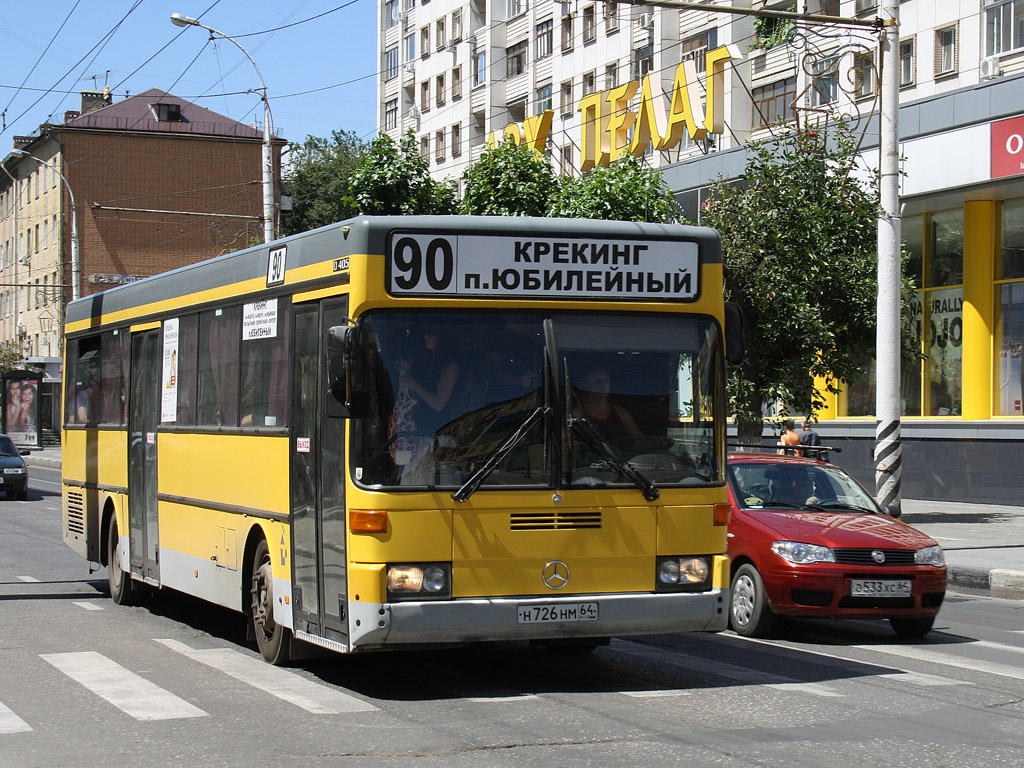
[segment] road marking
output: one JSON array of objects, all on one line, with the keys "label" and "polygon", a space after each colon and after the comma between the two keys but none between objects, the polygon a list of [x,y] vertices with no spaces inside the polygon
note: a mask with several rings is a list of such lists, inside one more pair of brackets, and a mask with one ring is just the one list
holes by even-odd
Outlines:
[{"label": "road marking", "polygon": [[675,689],[671,690],[632,691],[622,691],[623,694],[635,698],[664,698],[686,696],[694,695],[694,691],[686,690]]},{"label": "road marking", "polygon": [[931,651],[919,646],[882,646],[860,645],[850,647],[864,650],[916,659],[922,661],[944,665],[977,672],[981,672],[1020,680],[1024,680],[1024,668],[1016,667],[997,663],[971,659],[964,657],[954,657],[947,654]]},{"label": "road marking", "polygon": [[[821,684],[804,682],[774,674],[691,655],[679,649],[674,648],[669,651],[662,649],[651,649],[633,641],[618,640],[613,642],[615,649],[627,654],[653,659],[659,662],[691,671],[709,672],[718,676],[781,690],[802,692],[825,697],[844,697],[842,693]],[[693,664],[685,664],[667,659],[676,655],[689,657],[693,660]],[[627,645],[631,648],[622,648]]]},{"label": "road marking", "polygon": [[735,640],[763,645],[766,653],[783,656],[792,659],[797,655],[813,655],[840,662],[837,667],[851,667],[852,676],[859,678],[872,677],[887,677],[899,682],[904,682],[922,686],[967,685],[972,685],[970,681],[947,678],[909,671],[901,668],[880,667],[881,671],[867,676],[862,673],[861,667],[877,665],[852,658],[825,652],[778,644],[764,639],[744,637],[736,635]]},{"label": "road marking", "polygon": [[519,693],[521,694],[498,695],[491,697],[471,697],[466,699],[466,701],[483,704],[492,703],[502,703],[540,698],[540,696],[533,694]]},{"label": "road marking", "polygon": [[981,647],[1016,653],[1024,653],[1024,647],[1013,646],[991,641],[977,640],[973,640],[963,645],[966,647]]},{"label": "road marking", "polygon": [[294,673],[227,648],[196,650],[178,641],[169,639],[156,639],[158,643],[191,659],[218,670],[242,682],[257,688],[315,714],[336,714],[378,710],[377,707],[353,696],[348,695],[301,677]]},{"label": "road marking", "polygon": [[0,734],[23,732],[34,730],[28,724],[2,703],[0,703]]},{"label": "road marking", "polygon": [[130,671],[119,664],[96,652],[76,652],[74,653],[48,654],[40,655],[43,659],[88,689],[134,718],[145,721],[208,716],[206,712]]},{"label": "road marking", "polygon": [[40,583],[40,579],[34,577],[28,576],[19,576],[17,577],[21,582],[32,583]]},{"label": "road marking", "polygon": [[73,601],[73,604],[82,608],[86,610],[93,611],[99,611],[104,610],[102,606],[92,602],[78,601]]}]

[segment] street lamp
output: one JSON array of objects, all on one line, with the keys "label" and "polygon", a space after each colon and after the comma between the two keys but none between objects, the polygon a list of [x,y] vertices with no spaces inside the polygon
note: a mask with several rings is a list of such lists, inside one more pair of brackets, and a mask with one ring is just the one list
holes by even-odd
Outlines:
[{"label": "street lamp", "polygon": [[77,212],[73,192],[69,183],[65,177],[54,165],[39,158],[24,150],[16,148],[12,150],[12,154],[32,158],[40,164],[49,168],[60,177],[68,191],[71,203],[71,251],[72,273],[72,300],[80,298],[80,270],[79,245],[77,223]]},{"label": "street lamp", "polygon": [[265,243],[274,240],[274,215],[272,149],[270,129],[270,112],[266,84],[258,67],[249,52],[233,38],[191,17],[175,12],[170,18],[173,24],[180,27],[193,26],[205,29],[211,33],[211,40],[215,36],[219,36],[231,42],[240,49],[252,64],[260,80],[264,110],[262,165],[263,211],[264,237]]}]

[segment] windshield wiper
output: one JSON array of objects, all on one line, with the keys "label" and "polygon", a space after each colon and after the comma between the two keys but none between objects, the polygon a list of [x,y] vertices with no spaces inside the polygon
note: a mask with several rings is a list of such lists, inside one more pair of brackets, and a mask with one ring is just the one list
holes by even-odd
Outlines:
[{"label": "windshield wiper", "polygon": [[823,510],[846,510],[870,514],[878,514],[875,510],[870,509],[837,501],[820,501],[813,505],[808,505],[809,508]]},{"label": "windshield wiper", "polygon": [[583,438],[593,447],[599,450],[609,464],[616,470],[630,479],[643,493],[644,498],[648,501],[656,501],[660,496],[660,490],[648,479],[625,460],[618,452],[594,426],[590,421],[582,417],[576,417],[570,419],[570,429],[577,429]]},{"label": "windshield wiper", "polygon": [[524,419],[514,433],[507,438],[489,457],[485,463],[458,489],[452,493],[452,499],[461,502],[466,501],[479,487],[486,478],[515,447],[525,438],[536,421],[551,412],[550,406],[543,405],[538,407]]}]

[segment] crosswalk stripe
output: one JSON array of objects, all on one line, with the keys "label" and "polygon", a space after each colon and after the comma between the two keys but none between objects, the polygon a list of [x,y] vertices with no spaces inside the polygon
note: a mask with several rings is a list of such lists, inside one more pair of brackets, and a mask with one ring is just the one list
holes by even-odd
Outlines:
[{"label": "crosswalk stripe", "polygon": [[93,611],[98,611],[103,610],[102,606],[92,602],[80,601],[74,601],[73,604],[82,608],[86,610]]},{"label": "crosswalk stripe", "polygon": [[206,712],[130,671],[99,653],[89,651],[40,655],[43,659],[94,693],[136,719],[145,721],[199,717],[206,716]]},{"label": "crosswalk stripe", "polygon": [[[845,695],[819,683],[808,683],[753,669],[693,656],[678,649],[673,649],[671,654],[667,654],[664,650],[647,648],[633,641],[614,640],[616,650],[632,655],[657,659],[660,663],[678,667],[691,671],[709,672],[718,676],[785,691],[797,691],[825,697],[841,697]],[[669,660],[670,656],[688,656],[693,660],[693,664],[684,664]]]},{"label": "crosswalk stripe", "polygon": [[[802,648],[798,649],[783,645],[779,645],[769,640],[737,636],[731,639],[761,645],[764,652],[785,657],[794,658],[794,654],[801,656],[812,655],[839,662],[838,667],[849,666],[859,677],[863,677],[860,667],[874,666],[867,662],[826,652]],[[971,685],[969,681],[935,676],[897,668],[893,669],[887,665],[883,670],[869,676],[873,677],[886,677],[901,683],[909,683],[922,686]]]},{"label": "crosswalk stripe", "polygon": [[17,578],[21,581],[27,583],[40,583],[40,579],[34,577],[28,576],[18,576]]},{"label": "crosswalk stripe", "polygon": [[694,691],[674,689],[668,690],[632,691],[620,691],[625,695],[635,698],[667,698],[693,695]]},{"label": "crosswalk stripe", "polygon": [[0,703],[0,734],[4,734],[31,731],[32,729],[28,724],[2,703]]},{"label": "crosswalk stripe", "polygon": [[931,651],[919,646],[881,646],[862,645],[850,647],[874,652],[893,655],[973,671],[986,673],[1020,680],[1024,680],[1024,668],[979,660],[974,660],[961,656],[953,657],[946,654]]},{"label": "crosswalk stripe", "polygon": [[158,643],[191,659],[218,670],[242,682],[257,688],[315,714],[338,714],[377,710],[377,706],[303,678],[293,672],[270,665],[261,659],[253,658],[227,648],[196,650],[178,641],[169,639],[157,639]]}]

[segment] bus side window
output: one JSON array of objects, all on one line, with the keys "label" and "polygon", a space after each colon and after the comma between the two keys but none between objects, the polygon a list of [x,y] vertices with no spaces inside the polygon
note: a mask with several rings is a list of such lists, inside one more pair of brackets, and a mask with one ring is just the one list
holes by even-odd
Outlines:
[{"label": "bus side window", "polygon": [[286,310],[282,311],[280,301],[276,337],[242,341],[240,422],[242,426],[285,426],[287,409],[288,360],[289,318],[291,313]]},{"label": "bus side window", "polygon": [[78,358],[75,364],[72,421],[77,424],[94,424],[99,421],[101,404],[101,336],[78,339]]},{"label": "bus side window", "polygon": [[175,423],[179,425],[195,425],[197,421],[197,356],[199,316],[195,314],[179,317],[178,340],[177,384],[178,398],[176,418]]},{"label": "bus side window", "polygon": [[99,421],[105,424],[121,425],[125,424],[128,381],[128,359],[130,354],[129,333],[125,328],[117,331],[105,333],[102,338],[101,386],[102,394],[102,411],[98,414]]},{"label": "bus side window", "polygon": [[238,426],[238,380],[240,335],[241,329],[239,306],[222,309],[207,311],[200,315],[199,339],[198,394],[198,422],[200,426]]}]

